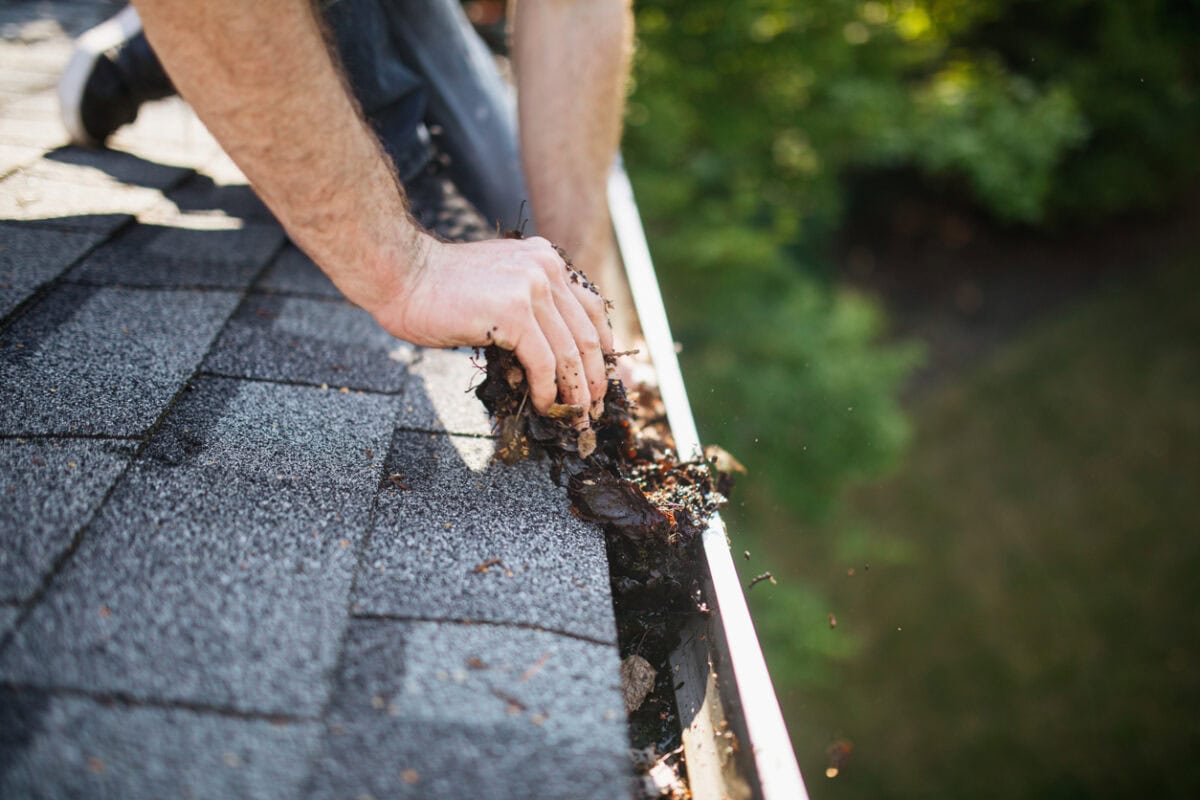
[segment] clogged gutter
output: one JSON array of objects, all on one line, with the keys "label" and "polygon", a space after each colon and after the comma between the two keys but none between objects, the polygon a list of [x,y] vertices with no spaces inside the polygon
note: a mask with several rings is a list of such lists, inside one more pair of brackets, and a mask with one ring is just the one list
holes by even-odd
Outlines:
[{"label": "clogged gutter", "polygon": [[526,458],[549,457],[555,480],[567,486],[572,513],[585,520],[601,523],[605,531],[634,761],[645,797],[688,797],[681,747],[681,725],[674,698],[675,685],[667,658],[688,618],[707,612],[701,588],[701,533],[722,502],[731,482],[707,461],[678,462],[661,403],[652,388],[640,387],[632,403],[622,382],[610,378],[602,416],[581,434],[572,424],[584,409],[556,404],[546,417],[533,410],[523,369],[512,352],[491,345],[484,350],[486,376],[475,392],[494,418],[498,438],[496,458],[511,464]]}]

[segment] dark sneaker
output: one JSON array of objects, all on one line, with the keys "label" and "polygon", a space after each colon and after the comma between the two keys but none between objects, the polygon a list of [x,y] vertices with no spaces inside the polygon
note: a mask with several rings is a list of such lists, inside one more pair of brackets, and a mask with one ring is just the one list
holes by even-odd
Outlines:
[{"label": "dark sneaker", "polygon": [[128,6],[118,14],[84,33],[75,41],[73,53],[59,83],[60,107],[64,124],[72,141],[77,144],[91,146],[100,145],[121,126],[133,122],[142,103],[174,94],[174,89],[144,35],[139,17],[133,6]]}]

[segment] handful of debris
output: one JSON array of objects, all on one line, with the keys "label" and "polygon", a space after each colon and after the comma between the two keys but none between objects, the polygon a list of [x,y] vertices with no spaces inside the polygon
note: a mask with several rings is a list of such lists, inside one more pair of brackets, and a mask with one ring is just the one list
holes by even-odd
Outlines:
[{"label": "handful of debris", "polygon": [[[510,465],[527,458],[550,457],[556,481],[566,479],[572,510],[579,518],[602,523],[626,539],[641,543],[657,540],[671,546],[694,540],[725,498],[717,491],[713,464],[702,458],[684,462],[677,461],[660,403],[645,390],[641,392],[642,405],[632,405],[623,382],[610,378],[601,417],[581,432],[571,423],[586,412],[581,406],[554,404],[547,415],[538,414],[531,404],[524,370],[512,352],[493,345],[483,350],[485,378],[475,391],[493,418],[498,437],[496,457]],[[611,368],[617,356],[606,356]]]}]

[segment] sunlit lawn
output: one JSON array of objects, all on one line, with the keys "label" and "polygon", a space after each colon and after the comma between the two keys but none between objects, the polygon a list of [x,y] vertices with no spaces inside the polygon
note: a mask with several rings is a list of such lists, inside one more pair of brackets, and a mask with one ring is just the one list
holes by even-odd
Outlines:
[{"label": "sunlit lawn", "polygon": [[[1130,271],[1115,284],[1038,325],[971,372],[915,404],[916,442],[892,479],[854,493],[847,511],[820,531],[797,531],[790,542],[765,545],[769,558],[790,574],[780,586],[759,585],[751,593],[809,788],[815,798],[936,797],[1200,797],[1200,508],[1200,259],[1140,274]],[[826,746],[839,737],[854,743],[853,756],[837,778],[825,778]]]}]

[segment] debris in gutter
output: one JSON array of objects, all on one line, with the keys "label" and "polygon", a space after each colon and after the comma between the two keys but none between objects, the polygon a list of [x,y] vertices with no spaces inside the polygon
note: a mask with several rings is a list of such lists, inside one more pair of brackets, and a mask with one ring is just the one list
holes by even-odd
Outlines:
[{"label": "debris in gutter", "polygon": [[[640,385],[631,390],[614,377],[616,358],[637,352],[605,354],[610,376],[601,414],[582,433],[574,425],[585,409],[557,403],[545,417],[533,409],[524,371],[514,354],[493,344],[482,350],[484,379],[474,391],[492,416],[497,437],[496,459],[510,465],[529,458],[549,458],[554,481],[566,487],[573,515],[604,526],[622,666],[622,689],[636,688],[636,696],[626,692],[630,737],[636,752],[667,753],[638,765],[644,797],[690,798],[681,744],[682,730],[668,659],[690,619],[710,613],[700,584],[703,576],[702,534],[744,467],[723,449],[710,447],[690,461],[678,461],[661,399],[654,388]],[[596,288],[560,249],[570,280],[597,294]],[[636,672],[637,680],[626,680],[626,674]],[[520,232],[505,234],[520,239]]]},{"label": "debris in gutter", "polygon": [[639,786],[641,797],[672,800],[690,800],[692,795],[688,786],[681,776],[682,745],[660,756],[653,746],[633,749],[630,754],[635,767],[639,774]]},{"label": "debris in gutter", "polygon": [[621,661],[620,672],[622,693],[627,713],[631,713],[639,708],[654,687],[657,671],[646,659],[636,653],[628,656]]}]

